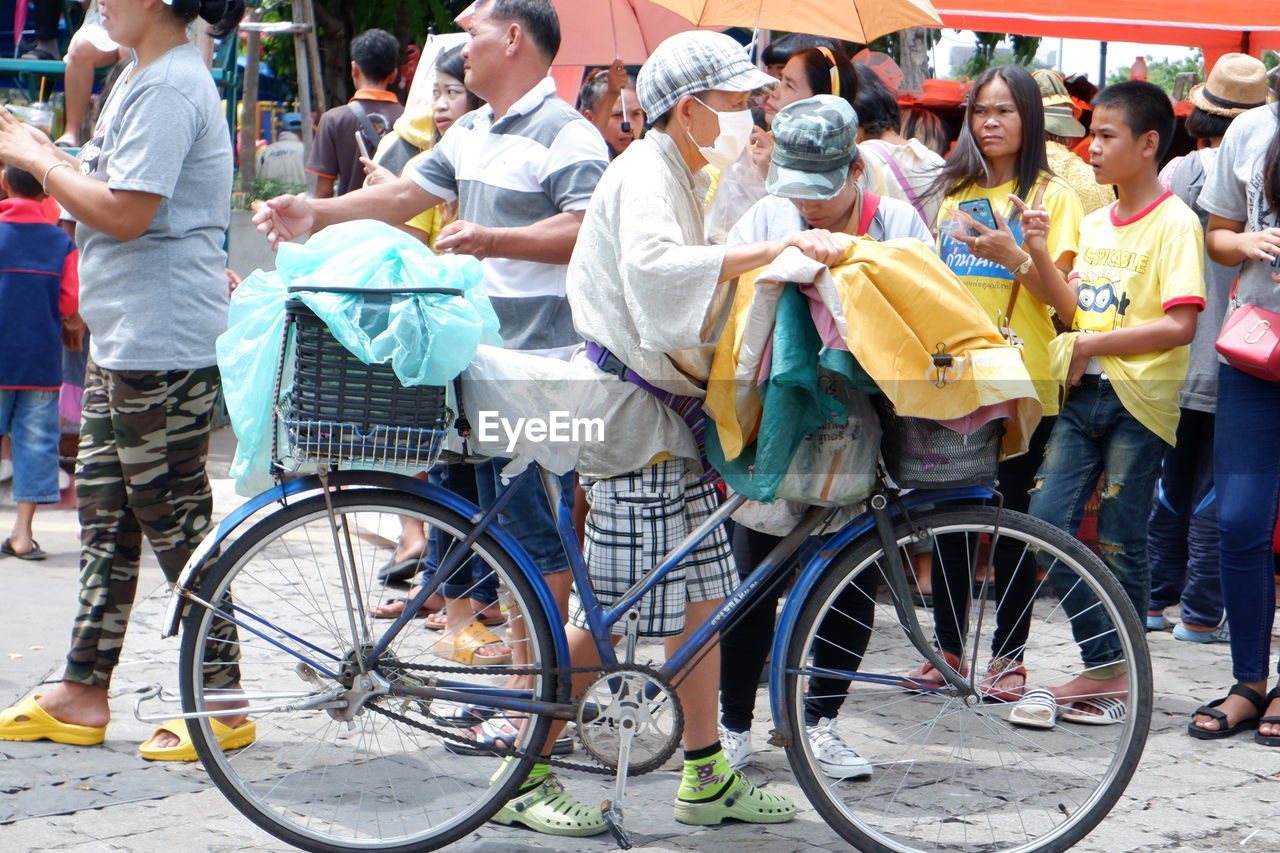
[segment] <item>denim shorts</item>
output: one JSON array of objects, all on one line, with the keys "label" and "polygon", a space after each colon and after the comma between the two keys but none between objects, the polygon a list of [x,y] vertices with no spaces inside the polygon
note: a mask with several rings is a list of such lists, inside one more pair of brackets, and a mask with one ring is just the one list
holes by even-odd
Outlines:
[{"label": "denim shorts", "polygon": [[13,455],[12,499],[16,502],[29,503],[57,503],[60,497],[58,486],[59,439],[59,390],[6,389],[0,388],[0,435],[9,434]]}]

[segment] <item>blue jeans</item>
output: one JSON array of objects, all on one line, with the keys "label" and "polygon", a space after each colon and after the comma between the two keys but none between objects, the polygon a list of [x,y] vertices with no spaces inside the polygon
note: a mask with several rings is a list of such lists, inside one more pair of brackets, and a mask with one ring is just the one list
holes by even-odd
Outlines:
[{"label": "blue jeans", "polygon": [[60,497],[58,486],[59,437],[59,391],[34,389],[0,389],[0,435],[10,434],[13,456],[12,499],[20,503],[56,503]]},{"label": "blue jeans", "polygon": [[1219,567],[1217,508],[1213,474],[1214,414],[1183,408],[1176,436],[1176,446],[1165,449],[1160,477],[1149,522],[1149,554],[1152,582],[1149,610],[1156,611],[1180,603],[1182,623],[1205,628],[1215,628],[1222,622],[1223,606]]},{"label": "blue jeans", "polygon": [[[1147,557],[1147,525],[1164,442],[1127,412],[1109,381],[1086,376],[1083,385],[1072,389],[1050,437],[1046,453],[1031,494],[1029,514],[1074,535],[1078,532],[1084,508],[1101,476],[1103,484],[1098,521],[1098,536],[1102,560],[1118,579],[1136,613],[1146,613],[1151,581]],[[1106,671],[1101,668],[1124,661],[1112,622],[1096,604],[1096,597],[1056,562],[1048,574],[1072,623],[1073,634],[1092,677],[1105,678],[1124,670]]]},{"label": "blue jeans", "polygon": [[[538,476],[533,476],[524,480],[518,491],[505,506],[497,519],[503,528],[520,542],[540,572],[545,575],[568,570],[568,565],[545,492]],[[493,459],[474,466],[479,505],[482,509],[490,507],[508,486],[502,483],[500,472],[509,459]],[[441,591],[446,598],[474,597],[486,603],[490,600],[474,594],[484,588],[478,584],[488,583],[490,591],[497,588],[492,571],[484,580],[477,581],[470,572],[457,581],[458,571],[442,584]],[[562,502],[572,505],[576,476],[572,473],[561,476]]]},{"label": "blue jeans", "polygon": [[1215,438],[1214,468],[1218,500],[1218,521],[1222,591],[1231,633],[1230,641],[1234,679],[1243,683],[1266,680],[1275,610],[1275,575],[1272,540],[1280,494],[1280,383],[1264,381],[1223,364],[1219,366],[1218,431]]}]

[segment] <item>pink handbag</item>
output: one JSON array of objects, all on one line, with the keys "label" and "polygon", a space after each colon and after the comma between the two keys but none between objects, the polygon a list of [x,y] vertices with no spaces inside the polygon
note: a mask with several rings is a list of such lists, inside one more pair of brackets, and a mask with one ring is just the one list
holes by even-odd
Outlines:
[{"label": "pink handbag", "polygon": [[1238,278],[1231,291],[1230,312],[1216,342],[1216,349],[1231,366],[1256,377],[1270,381],[1280,381],[1280,314],[1250,305],[1241,305],[1236,298]]}]

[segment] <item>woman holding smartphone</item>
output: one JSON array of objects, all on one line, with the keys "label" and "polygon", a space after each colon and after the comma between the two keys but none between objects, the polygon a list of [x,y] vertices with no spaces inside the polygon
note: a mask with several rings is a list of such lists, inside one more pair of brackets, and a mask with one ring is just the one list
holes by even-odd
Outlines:
[{"label": "woman holding smartphone", "polygon": [[[1049,370],[1048,344],[1056,334],[1050,309],[1067,318],[1074,314],[1075,294],[1054,275],[1040,275],[1055,266],[1065,275],[1071,271],[1083,208],[1074,190],[1049,170],[1044,139],[1044,117],[1039,87],[1030,74],[1018,65],[987,69],[972,86],[958,143],[928,192],[941,198],[937,224],[939,254],[985,309],[990,319],[1022,344],[1024,359],[1042,404],[1044,417],[1032,438],[1027,454],[1000,463],[999,481],[1006,508],[1026,512],[1031,487],[1058,409],[1058,392]],[[1027,678],[1022,661],[1030,611],[1024,606],[1036,583],[1033,565],[1014,573],[1017,555],[996,553],[994,587],[1000,603],[992,639],[991,659],[982,684],[985,695],[1005,702],[1019,699]],[[949,664],[959,667],[970,593],[969,556],[944,552],[933,555],[931,581],[938,642]],[[1029,206],[1047,209],[1051,225],[1046,250],[1037,257],[1024,248],[1020,215]],[[909,676],[913,682],[942,683],[941,674],[927,664]]]}]

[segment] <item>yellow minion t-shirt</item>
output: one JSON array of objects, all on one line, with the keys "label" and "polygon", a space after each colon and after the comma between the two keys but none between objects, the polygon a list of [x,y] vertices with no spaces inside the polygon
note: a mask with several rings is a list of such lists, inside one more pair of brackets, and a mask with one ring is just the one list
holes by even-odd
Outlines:
[{"label": "yellow minion t-shirt", "polygon": [[[1131,220],[1117,219],[1115,203],[1088,215],[1080,225],[1079,249],[1070,279],[1077,289],[1077,304],[1071,329],[1086,333],[1108,331],[1158,321],[1171,307],[1189,303],[1203,310],[1205,300],[1203,232],[1195,212],[1169,192]],[[1135,354],[1099,356],[1099,362],[1128,413],[1169,444],[1174,444],[1179,414],[1179,394],[1189,364],[1189,345]]]},{"label": "yellow minion t-shirt", "polygon": [[[943,260],[983,307],[989,319],[998,326],[1004,325],[1014,278],[1011,271],[991,261],[977,257],[951,234],[951,213],[961,202],[986,197],[996,212],[1007,221],[1016,241],[1022,242],[1021,218],[1009,219],[1015,208],[1008,196],[1016,191],[1018,183],[1014,181],[986,189],[975,184],[943,199],[938,216],[938,251]],[[1056,415],[1059,410],[1059,385],[1051,372],[1048,346],[1056,334],[1048,307],[1022,286],[1009,325],[1023,343],[1023,359],[1041,402],[1044,416]],[[1076,253],[1078,231],[1083,214],[1081,203],[1075,191],[1060,178],[1051,177],[1042,200],[1051,220],[1047,246],[1051,258],[1057,263],[1064,255]],[[1047,175],[1043,173],[1036,183],[1037,188]]]}]

